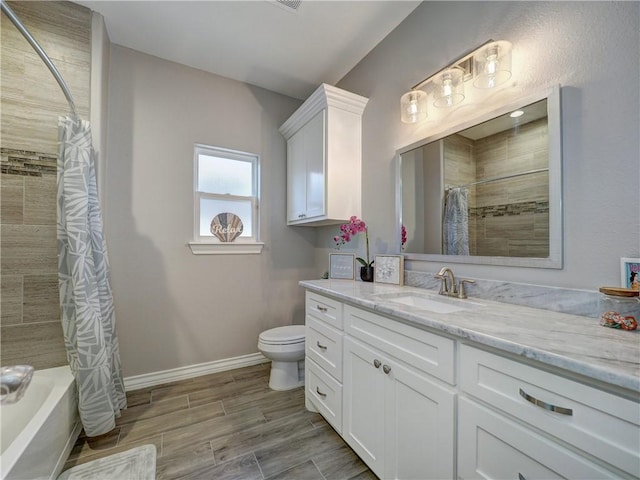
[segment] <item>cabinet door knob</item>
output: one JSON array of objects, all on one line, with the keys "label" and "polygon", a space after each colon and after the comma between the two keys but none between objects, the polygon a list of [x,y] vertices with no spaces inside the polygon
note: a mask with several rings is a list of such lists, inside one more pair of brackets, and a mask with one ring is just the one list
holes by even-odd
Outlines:
[{"label": "cabinet door knob", "polygon": [[526,393],[523,389],[519,389],[519,392],[522,397],[529,402],[541,408],[557,413],[565,415],[572,416],[573,413],[572,409],[567,408],[563,407],[559,407],[545,402],[534,397]]},{"label": "cabinet door knob", "polygon": [[327,394],[320,391],[318,386],[317,388],[316,386],[316,393],[322,397],[326,397],[327,395]]},{"label": "cabinet door knob", "polygon": [[518,473],[518,480],[526,480],[526,478],[520,473]]},{"label": "cabinet door knob", "polygon": [[373,364],[375,368],[379,368],[381,365],[381,361],[377,359],[374,359]]},{"label": "cabinet door knob", "polygon": [[390,366],[385,364],[384,366],[383,364],[383,370],[385,374],[389,374],[391,370],[391,368]]},{"label": "cabinet door knob", "polygon": [[323,350],[326,350],[327,348],[327,346],[323,345],[318,341],[317,342],[318,349],[319,348]]}]

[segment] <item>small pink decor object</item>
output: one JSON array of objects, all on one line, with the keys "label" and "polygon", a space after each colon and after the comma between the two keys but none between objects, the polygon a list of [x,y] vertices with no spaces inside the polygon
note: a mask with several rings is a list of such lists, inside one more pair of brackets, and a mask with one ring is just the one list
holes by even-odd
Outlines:
[{"label": "small pink decor object", "polygon": [[626,330],[636,330],[638,326],[636,319],[632,316],[621,316],[618,312],[612,311],[608,311],[601,314],[600,323],[602,326]]},{"label": "small pink decor object", "polygon": [[227,212],[225,213],[220,213],[213,218],[210,229],[212,234],[216,236],[221,242],[232,242],[243,233],[243,224],[240,218],[236,215],[232,213]]}]

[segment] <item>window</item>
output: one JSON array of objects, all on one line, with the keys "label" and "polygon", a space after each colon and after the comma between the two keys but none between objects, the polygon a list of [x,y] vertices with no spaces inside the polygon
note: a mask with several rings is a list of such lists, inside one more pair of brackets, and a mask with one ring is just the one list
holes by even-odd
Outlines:
[{"label": "window", "polygon": [[[259,240],[259,216],[258,212],[259,194],[259,159],[258,155],[203,145],[194,145],[194,241],[189,243],[194,254],[260,253],[263,245]],[[232,241],[223,241],[212,232],[212,222],[217,215],[231,213],[237,216],[242,223],[242,233]]]}]

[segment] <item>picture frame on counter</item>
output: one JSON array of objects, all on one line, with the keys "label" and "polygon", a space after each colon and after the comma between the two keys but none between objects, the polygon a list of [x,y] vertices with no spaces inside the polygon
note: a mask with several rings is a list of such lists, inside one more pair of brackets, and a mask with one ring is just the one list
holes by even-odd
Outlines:
[{"label": "picture frame on counter", "polygon": [[404,278],[404,256],[400,255],[375,255],[375,271],[374,282],[398,285],[402,286]]},{"label": "picture frame on counter", "polygon": [[330,258],[329,279],[336,279],[355,280],[355,254],[335,253],[331,253]]},{"label": "picture frame on counter", "polygon": [[621,287],[639,290],[640,288],[640,258],[635,258],[623,257],[620,262],[621,278]]}]

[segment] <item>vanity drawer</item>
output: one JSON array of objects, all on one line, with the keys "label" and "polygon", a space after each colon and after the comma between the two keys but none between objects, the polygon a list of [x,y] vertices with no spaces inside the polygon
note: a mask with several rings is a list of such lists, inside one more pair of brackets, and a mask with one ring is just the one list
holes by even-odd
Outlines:
[{"label": "vanity drawer", "polygon": [[460,386],[463,391],[523,421],[635,476],[640,476],[640,405],[636,402],[525,364],[463,344],[460,349]]},{"label": "vanity drawer", "polygon": [[306,396],[318,410],[321,415],[329,422],[338,433],[342,433],[342,385],[319,367],[316,363],[309,359],[304,362],[306,367],[305,380]]},{"label": "vanity drawer", "polygon": [[619,477],[581,456],[540,435],[520,425],[465,398],[460,398],[458,404],[458,452],[458,478],[509,479],[560,479],[569,478],[587,480],[615,479]]},{"label": "vanity drawer", "polygon": [[324,323],[317,320],[313,317],[309,316],[306,322],[306,353],[307,357],[312,359],[322,368],[339,381],[342,381],[342,347],[343,333]]},{"label": "vanity drawer", "polygon": [[345,320],[345,331],[349,334],[412,366],[417,369],[453,385],[455,380],[454,340],[425,331],[420,329],[346,304],[344,308]]},{"label": "vanity drawer", "polygon": [[324,321],[342,331],[343,327],[342,308],[342,303],[327,297],[312,292],[306,291],[306,313],[320,320]]}]

